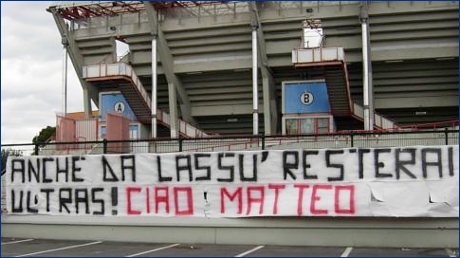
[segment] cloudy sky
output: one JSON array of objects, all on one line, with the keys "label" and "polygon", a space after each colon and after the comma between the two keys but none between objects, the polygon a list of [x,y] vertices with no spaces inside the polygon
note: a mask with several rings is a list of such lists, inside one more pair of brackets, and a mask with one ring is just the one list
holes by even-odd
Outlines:
[{"label": "cloudy sky", "polygon": [[[29,2],[17,1],[9,2],[1,1],[1,143],[30,143],[40,130],[48,125],[55,126],[57,112],[62,112],[63,51],[59,32],[52,16],[46,9],[52,3],[47,1],[39,2]],[[82,90],[69,58],[68,65],[68,97],[68,112],[83,111],[83,103]]]}]

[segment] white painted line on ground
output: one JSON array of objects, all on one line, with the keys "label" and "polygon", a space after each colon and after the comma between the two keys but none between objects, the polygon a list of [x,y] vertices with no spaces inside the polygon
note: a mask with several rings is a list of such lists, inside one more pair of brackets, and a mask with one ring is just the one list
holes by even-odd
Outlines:
[{"label": "white painted line on ground", "polygon": [[237,255],[234,257],[243,257],[258,250],[263,248],[264,246],[262,245],[260,246],[258,246],[252,249]]},{"label": "white painted line on ground", "polygon": [[130,255],[124,257],[133,257],[149,253],[158,251],[171,248],[177,246],[181,244],[173,244],[171,245],[162,247],[146,251]]},{"label": "white painted line on ground", "polygon": [[14,244],[18,243],[27,242],[34,240],[35,239],[23,239],[25,240],[21,240],[9,242],[2,242],[1,245]]},{"label": "white painted line on ground", "polygon": [[451,257],[457,257],[457,254],[449,248],[445,248],[445,250],[448,256]]},{"label": "white painted line on ground", "polygon": [[60,248],[52,249],[41,251],[31,253],[15,256],[16,257],[20,257],[31,256],[39,254],[52,252],[57,251],[70,249],[87,246],[102,243],[102,241],[95,241],[97,242],[93,242],[84,244],[69,246]]},{"label": "white painted line on ground", "polygon": [[351,252],[353,249],[353,247],[347,247],[343,253],[342,253],[341,257],[348,257],[348,256]]}]

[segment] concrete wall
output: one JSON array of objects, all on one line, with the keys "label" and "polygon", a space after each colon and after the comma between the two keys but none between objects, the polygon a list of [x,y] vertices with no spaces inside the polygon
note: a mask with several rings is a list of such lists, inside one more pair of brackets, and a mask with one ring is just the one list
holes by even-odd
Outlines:
[{"label": "concrete wall", "polygon": [[306,217],[246,218],[229,219],[223,218],[173,218],[151,217],[94,217],[36,216],[14,216],[2,215],[2,237],[91,240],[169,243],[212,244],[286,245],[301,246],[326,246],[385,247],[436,248],[443,247],[458,248],[459,238],[458,218],[331,218]]}]

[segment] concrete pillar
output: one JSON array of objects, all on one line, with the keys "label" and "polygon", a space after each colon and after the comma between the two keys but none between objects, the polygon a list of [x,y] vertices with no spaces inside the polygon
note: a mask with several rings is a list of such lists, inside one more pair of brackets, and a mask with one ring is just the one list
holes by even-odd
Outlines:
[{"label": "concrete pillar", "polygon": [[264,130],[266,135],[271,135],[276,128],[273,128],[273,121],[272,117],[273,115],[271,111],[271,88],[270,81],[268,78],[264,77],[262,79],[263,85],[263,89],[264,109]]},{"label": "concrete pillar", "polygon": [[369,50],[368,45],[369,41],[368,36],[368,20],[367,3],[361,3],[361,10],[360,17],[362,33],[362,54],[363,62],[362,60],[363,70],[363,98],[364,120],[364,130],[373,130],[373,122],[371,119],[369,101],[370,94],[369,93]]},{"label": "concrete pillar", "polygon": [[177,100],[176,91],[175,87],[173,83],[168,83],[168,89],[170,113],[170,137],[173,138],[178,138],[178,125]]}]

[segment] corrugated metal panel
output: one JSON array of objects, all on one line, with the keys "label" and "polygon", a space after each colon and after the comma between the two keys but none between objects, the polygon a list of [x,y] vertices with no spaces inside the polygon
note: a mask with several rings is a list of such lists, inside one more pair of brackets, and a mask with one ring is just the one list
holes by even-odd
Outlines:
[{"label": "corrugated metal panel", "polygon": [[76,137],[77,141],[96,141],[97,139],[97,119],[87,119],[83,120],[77,120],[76,123]]},{"label": "corrugated metal panel", "polygon": [[[76,132],[75,124],[75,120],[61,116],[57,116],[56,137],[56,141],[59,142],[74,142],[76,138],[75,134]],[[56,146],[58,150],[66,150],[72,147],[74,145],[60,144]]]},{"label": "corrugated metal panel", "polygon": [[[130,121],[129,118],[123,116],[117,113],[107,113],[107,118],[106,129],[107,127],[106,139],[109,141],[118,141],[129,140],[129,125]],[[129,142],[121,142],[117,143],[112,143],[108,144],[107,153],[125,153],[130,151]]]}]

